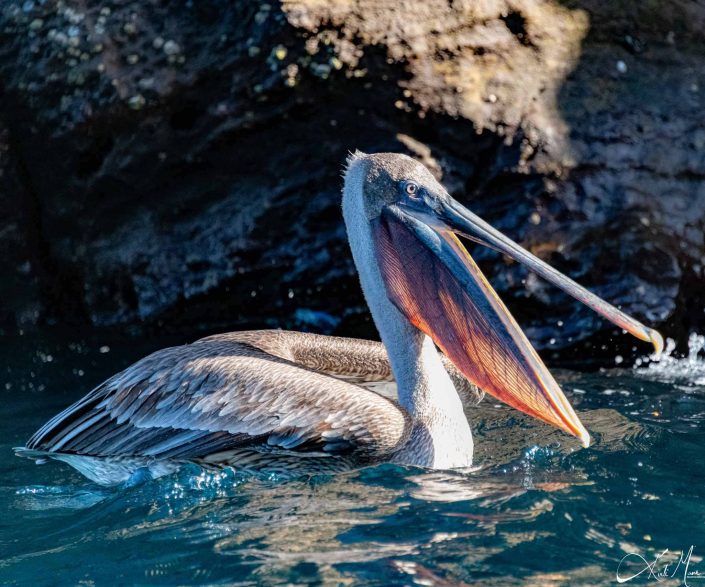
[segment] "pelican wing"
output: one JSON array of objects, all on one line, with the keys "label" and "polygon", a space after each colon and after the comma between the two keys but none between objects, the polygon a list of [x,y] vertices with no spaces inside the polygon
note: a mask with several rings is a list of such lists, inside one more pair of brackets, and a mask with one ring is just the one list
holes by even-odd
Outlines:
[{"label": "pelican wing", "polygon": [[240,449],[270,454],[333,456],[352,455],[363,460],[378,458],[392,452],[406,440],[410,426],[408,415],[394,402],[367,389],[308,367],[294,356],[288,359],[282,336],[299,333],[237,333],[206,338],[190,345],[165,349],[148,356],[111,378],[47,423],[28,441],[27,450],[101,457],[133,457],[190,461],[219,462],[218,455],[232,455]]}]

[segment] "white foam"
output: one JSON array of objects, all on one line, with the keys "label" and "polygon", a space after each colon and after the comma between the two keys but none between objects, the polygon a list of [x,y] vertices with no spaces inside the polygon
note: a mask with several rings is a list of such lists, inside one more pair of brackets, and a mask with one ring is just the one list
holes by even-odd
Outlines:
[{"label": "white foam", "polygon": [[691,333],[688,340],[688,352],[686,356],[680,357],[674,354],[676,343],[671,339],[667,339],[665,348],[661,353],[652,355],[645,359],[637,360],[634,370],[638,376],[653,380],[677,383],[686,383],[692,386],[705,385],[705,343],[705,335]]}]

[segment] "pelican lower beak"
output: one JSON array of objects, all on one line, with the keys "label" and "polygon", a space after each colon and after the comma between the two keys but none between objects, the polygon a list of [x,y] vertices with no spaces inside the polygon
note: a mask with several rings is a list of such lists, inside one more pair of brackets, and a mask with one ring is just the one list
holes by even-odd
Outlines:
[{"label": "pelican lower beak", "polygon": [[380,268],[389,298],[411,323],[430,336],[456,366],[471,382],[500,400],[531,416],[549,423],[578,438],[586,448],[591,440],[588,433],[561,390],[507,309],[450,228],[433,216],[408,212],[395,204],[386,208],[373,224]]},{"label": "pelican lower beak", "polygon": [[647,327],[587,290],[524,249],[455,201],[445,192],[433,198],[394,203],[384,207],[379,217],[372,221],[380,268],[389,298],[411,323],[430,336],[462,373],[473,383],[505,403],[578,437],[586,447],[589,443],[589,435],[556,382],[507,309],[458,239],[459,234],[507,255],[551,282],[631,334],[653,344],[657,353],[663,348],[663,339],[657,331]]}]

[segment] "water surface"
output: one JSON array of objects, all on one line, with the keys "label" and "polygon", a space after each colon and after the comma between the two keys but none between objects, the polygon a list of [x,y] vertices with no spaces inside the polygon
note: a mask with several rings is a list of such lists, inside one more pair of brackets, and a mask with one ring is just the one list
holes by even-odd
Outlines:
[{"label": "water surface", "polygon": [[[476,467],[470,472],[429,472],[418,468],[384,465],[335,476],[288,480],[257,478],[230,471],[208,475],[193,467],[156,481],[137,477],[121,487],[105,488],[92,484],[68,467],[56,463],[40,466],[14,456],[10,448],[22,444],[43,422],[112,373],[163,344],[95,341],[71,344],[23,337],[0,342],[1,431],[0,438],[0,584],[21,585],[87,584],[273,585],[284,584],[383,585],[533,584],[538,585],[614,584],[621,559],[623,576],[638,572],[640,561],[632,552],[650,561],[666,548],[677,554],[694,546],[689,567],[705,573],[705,453],[705,364],[696,354],[703,340],[694,338],[691,359],[664,358],[659,364],[587,374],[559,371],[555,374],[593,436],[593,446],[582,450],[574,440],[487,398],[478,409],[473,424],[476,446]],[[644,574],[634,579],[634,584],[656,583]],[[682,583],[683,564],[671,584]]]}]

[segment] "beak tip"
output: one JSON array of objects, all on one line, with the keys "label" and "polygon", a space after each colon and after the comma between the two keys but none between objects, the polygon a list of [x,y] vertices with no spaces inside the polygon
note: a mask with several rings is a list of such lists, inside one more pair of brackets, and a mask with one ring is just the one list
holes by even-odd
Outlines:
[{"label": "beak tip", "polygon": [[591,438],[589,434],[586,429],[583,428],[583,429],[580,433],[579,439],[583,447],[583,448],[587,448],[590,446],[591,442]]},{"label": "beak tip", "polygon": [[650,341],[653,345],[655,350],[655,354],[659,355],[662,351],[664,346],[663,336],[657,331],[652,329],[649,332],[649,337]]}]

